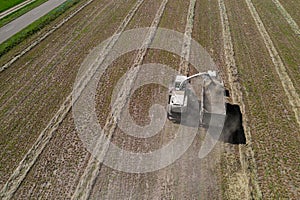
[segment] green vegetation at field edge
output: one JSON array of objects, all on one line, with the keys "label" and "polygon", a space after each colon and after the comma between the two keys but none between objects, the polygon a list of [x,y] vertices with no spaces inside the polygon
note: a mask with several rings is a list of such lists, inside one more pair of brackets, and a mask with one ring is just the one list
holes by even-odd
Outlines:
[{"label": "green vegetation at field edge", "polygon": [[49,0],[35,0],[35,1],[27,5],[12,13],[1,19],[0,20],[0,27],[1,27],[7,24],[17,18],[21,16],[26,13],[42,4],[47,1]]},{"label": "green vegetation at field edge", "polygon": [[81,0],[68,0],[61,5],[50,12],[46,15],[42,17],[25,28],[18,33],[13,36],[6,41],[1,44],[0,45],[0,58],[6,53],[14,47],[19,44],[30,36],[37,32],[54,20],[63,13],[70,8],[79,2]]},{"label": "green vegetation at field edge", "polygon": [[2,12],[11,8],[25,1],[26,0],[0,0],[0,12]]}]

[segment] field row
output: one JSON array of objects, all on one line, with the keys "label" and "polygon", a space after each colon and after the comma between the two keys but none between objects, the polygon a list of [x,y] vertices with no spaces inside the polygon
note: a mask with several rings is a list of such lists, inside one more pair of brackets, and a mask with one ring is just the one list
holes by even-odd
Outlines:
[{"label": "field row", "polygon": [[[0,181],[1,188],[9,180],[5,190],[6,195],[20,198],[37,197],[50,198],[54,196],[58,198],[73,197],[84,197],[119,198],[125,196],[140,195],[145,191],[144,197],[157,197],[172,198],[176,196],[198,198],[199,192],[208,198],[247,198],[259,196],[261,191],[265,197],[276,198],[297,198],[299,179],[299,173],[297,151],[300,141],[292,139],[298,137],[299,123],[299,56],[300,42],[296,24],[299,23],[299,16],[289,4],[275,0],[257,1],[259,0],[231,1],[215,0],[183,2],[176,2],[164,0],[160,2],[132,1],[125,3],[119,0],[109,1],[103,0],[99,2],[93,2],[39,44],[13,64],[10,68],[0,73],[1,89],[0,102],[1,134],[0,147],[5,150],[1,151]],[[238,103],[242,109],[247,141],[246,147],[219,143],[211,155],[204,160],[198,161],[194,157],[201,146],[202,132],[185,156],[173,165],[156,173],[142,175],[127,174],[105,167],[91,157],[77,135],[72,115],[69,111],[72,105],[70,93],[78,70],[83,60],[93,47],[113,34],[138,27],[151,26],[167,28],[190,35],[210,53],[218,67],[230,92],[233,103]],[[97,101],[98,117],[102,126],[110,128],[110,136],[114,135],[113,140],[125,149],[130,147],[134,151],[149,150],[159,147],[172,139],[172,133],[179,127],[170,124],[148,144],[134,140],[125,141],[126,136],[110,120],[110,94],[117,81],[129,68],[124,66],[135,66],[143,63],[154,62],[165,63],[177,70],[181,66],[185,66],[182,57],[188,57],[188,48],[183,50],[181,58],[166,52],[145,49],[127,54],[112,64],[98,88]],[[150,119],[144,115],[153,103],[166,104],[166,91],[162,88],[151,85],[140,90],[131,101],[131,112],[137,123],[148,124]],[[15,170],[15,176],[10,176],[36,140],[35,147],[22,162],[25,170]],[[206,186],[196,184],[203,179],[211,179]],[[145,42],[145,46],[149,45],[154,33]],[[138,69],[130,80],[140,76]],[[112,41],[107,47],[108,52],[116,41]],[[208,168],[215,168],[215,173],[210,172]],[[189,40],[185,40],[186,46],[189,46]],[[188,175],[192,169],[194,175]],[[125,106],[121,104],[120,111]],[[193,23],[188,19],[195,19]],[[1,62],[8,59],[8,55]],[[160,97],[153,100],[153,96]]]},{"label": "field row", "polygon": [[[82,51],[78,51],[78,45],[83,44],[83,49],[88,50],[93,47],[93,41],[90,36],[92,35],[96,41],[103,40],[110,36],[111,32],[115,31],[115,26],[111,19],[113,15],[117,24],[124,16],[114,9],[129,9],[132,4],[122,4],[118,1],[109,3],[106,0],[89,5],[86,10],[91,16],[80,13],[74,18],[72,18],[68,24],[73,29],[61,29],[42,42],[36,49],[39,54],[32,52],[23,57],[11,68],[1,73],[3,84],[1,86],[4,92],[9,98],[4,99],[1,115],[4,119],[1,125],[2,135],[1,145],[5,150],[1,157],[4,169],[6,173],[0,173],[5,177],[9,176],[15,165],[19,163],[22,158],[42,131],[47,125],[54,112],[56,112],[66,96],[72,89],[73,83],[75,79],[77,71],[74,66],[79,67],[83,59],[80,55],[85,53]],[[107,32],[101,35],[97,34],[102,27],[107,27]],[[99,26],[91,26],[91,19],[98,22]],[[89,31],[87,35],[82,34],[82,26],[85,25],[83,31]],[[96,9],[98,6],[102,8],[102,13]],[[85,16],[86,23],[81,17]],[[48,45],[55,41],[53,45]],[[18,92],[18,96],[13,94]],[[0,180],[5,181],[4,177]],[[73,58],[79,58],[75,61]],[[5,84],[8,82],[12,84]],[[13,161],[9,159],[16,159]],[[18,63],[24,63],[19,65]]]},{"label": "field row", "polygon": [[[295,105],[291,104],[290,98],[286,93],[285,84],[291,84],[291,81],[283,81],[282,76],[287,76],[287,74],[278,74],[278,63],[274,62],[274,59],[269,48],[275,49],[271,42],[272,41],[277,45],[283,38],[272,39],[276,33],[282,33],[281,31],[275,32],[271,31],[269,24],[258,19],[268,12],[269,7],[259,11],[258,14],[254,10],[264,3],[256,3],[246,0],[245,2],[233,1],[225,3],[228,10],[236,62],[238,67],[239,76],[245,96],[244,101],[246,105],[246,110],[249,121],[247,123],[251,131],[252,141],[258,172],[258,178],[263,195],[272,198],[284,197],[285,198],[295,198],[297,193],[294,188],[297,184],[297,165],[298,159],[296,155],[297,141],[293,140],[289,137],[281,137],[287,133],[297,138],[297,131],[299,128],[296,117],[297,113],[294,109]],[[289,34],[294,36],[294,44],[299,41],[293,30],[289,28]],[[292,77],[290,71],[293,67],[285,65],[288,75]],[[292,79],[292,83],[295,87],[299,86],[298,79]],[[277,48],[280,55],[284,55],[281,48]],[[288,49],[294,47],[287,44],[284,48]],[[281,182],[288,182],[290,185],[283,186]],[[261,23],[264,23],[268,33],[261,27],[265,26]],[[267,39],[269,33],[272,40]],[[283,24],[289,25],[285,20]],[[298,97],[295,97],[296,102]]]}]

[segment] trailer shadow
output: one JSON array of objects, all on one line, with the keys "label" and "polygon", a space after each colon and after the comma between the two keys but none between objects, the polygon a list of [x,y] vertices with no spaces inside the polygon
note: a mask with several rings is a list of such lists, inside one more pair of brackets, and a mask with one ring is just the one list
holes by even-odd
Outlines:
[{"label": "trailer shadow", "polygon": [[[226,103],[226,115],[224,125],[220,136],[219,130],[218,132],[217,130],[215,135],[214,131],[210,131],[211,136],[214,138],[226,143],[235,144],[246,144],[246,138],[244,132],[242,117],[242,114],[239,105],[233,105],[229,103]],[[187,114],[180,116],[179,114],[177,117],[173,122],[176,123],[186,126],[193,127],[202,127],[206,129],[208,129],[208,127],[204,125],[199,123],[200,119],[200,115],[199,108],[201,103],[202,102],[198,101],[197,102],[193,102],[192,106],[189,107],[188,110]],[[212,126],[210,130],[214,130]],[[211,119],[207,119],[208,121]]]},{"label": "trailer shadow", "polygon": [[227,102],[226,107],[226,117],[224,125],[223,130],[219,139],[220,140],[227,143],[234,144],[246,144],[246,139],[243,126],[242,115],[239,105],[233,105]]},{"label": "trailer shadow", "polygon": [[[215,132],[213,131],[214,127],[210,127],[210,135],[214,138],[225,143],[236,144],[246,144],[246,138],[244,132],[242,117],[242,113],[241,113],[239,105],[233,105],[229,103],[226,103],[226,115],[225,120],[221,134],[220,133],[220,129],[216,128]],[[208,126],[204,128],[208,129]]]},{"label": "trailer shadow", "polygon": [[[221,134],[220,133],[220,128],[216,128],[214,132],[214,127],[210,127],[210,135],[214,138],[223,142],[233,144],[246,144],[246,139],[243,126],[242,115],[239,105],[234,105],[226,102],[226,113],[225,120]],[[188,103],[187,110],[186,114],[179,115],[181,114],[174,115],[172,121],[179,124],[186,126],[193,127],[202,127],[208,130],[208,127],[203,124],[200,124],[200,113],[201,103],[202,103],[192,90],[188,90]],[[206,115],[204,121],[210,123],[212,115]],[[229,91],[225,89],[225,96],[229,96]]]}]

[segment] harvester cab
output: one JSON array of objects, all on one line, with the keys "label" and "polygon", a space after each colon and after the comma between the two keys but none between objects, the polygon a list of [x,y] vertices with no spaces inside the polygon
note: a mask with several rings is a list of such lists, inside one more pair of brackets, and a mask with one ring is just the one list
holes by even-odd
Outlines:
[{"label": "harvester cab", "polygon": [[168,112],[167,117],[168,115],[168,119],[172,119],[176,120],[180,118],[181,114],[186,113],[187,109],[187,100],[188,100],[187,96],[186,83],[187,77],[182,75],[177,75],[175,78],[174,82],[170,88],[169,98],[169,102],[167,108]]}]

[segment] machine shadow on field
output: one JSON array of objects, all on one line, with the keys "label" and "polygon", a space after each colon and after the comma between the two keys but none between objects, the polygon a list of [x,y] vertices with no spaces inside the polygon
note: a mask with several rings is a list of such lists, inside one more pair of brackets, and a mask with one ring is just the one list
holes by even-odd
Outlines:
[{"label": "machine shadow on field", "polygon": [[[242,115],[239,105],[233,105],[229,103],[226,103],[226,115],[224,124],[223,129],[221,135],[218,134],[214,135],[212,133],[212,137],[226,143],[235,144],[246,144],[246,139],[243,126]],[[187,105],[187,112],[184,114],[176,116],[176,120],[171,120],[174,122],[185,126],[194,127],[203,127],[208,129],[208,127],[200,123],[200,112],[201,102],[195,94],[191,91],[189,91],[189,100]],[[211,115],[207,115],[205,120],[210,122]],[[227,97],[227,90],[226,95]]]},{"label": "machine shadow on field", "polygon": [[211,135],[214,137],[219,137],[215,139],[217,139],[223,142],[233,144],[246,144],[246,138],[244,132],[242,117],[242,114],[239,105],[233,105],[229,103],[226,103],[226,116],[223,128],[221,135],[216,135],[218,136]]}]

